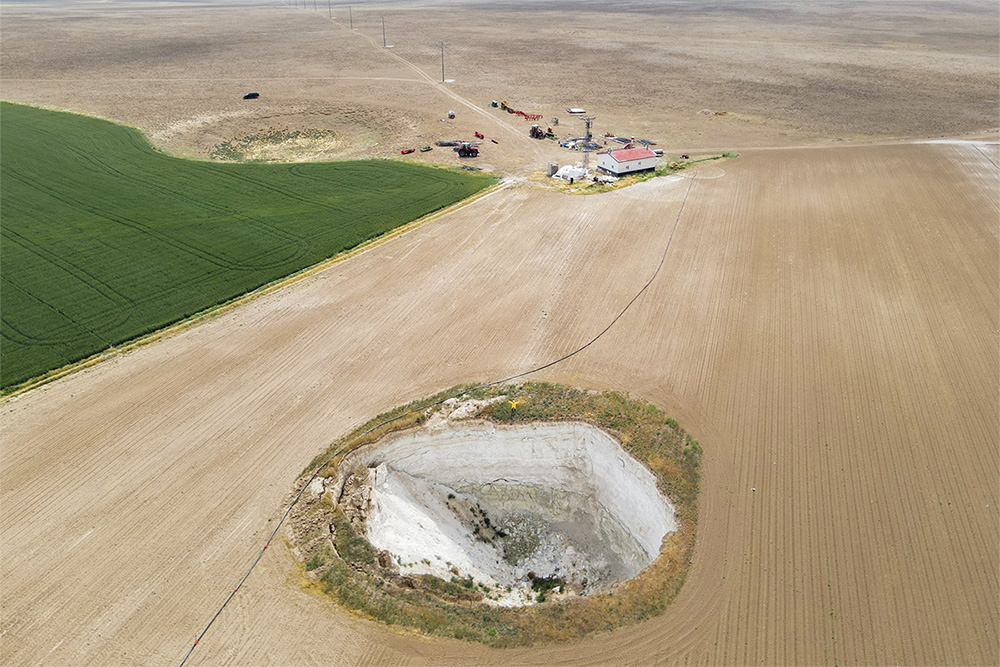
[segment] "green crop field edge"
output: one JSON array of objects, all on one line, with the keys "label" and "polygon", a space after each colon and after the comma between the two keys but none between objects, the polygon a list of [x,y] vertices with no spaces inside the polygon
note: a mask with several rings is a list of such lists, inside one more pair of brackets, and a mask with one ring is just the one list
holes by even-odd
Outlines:
[{"label": "green crop field edge", "polygon": [[136,129],[98,119],[1,102],[0,119],[4,150],[0,170],[0,193],[3,270],[0,274],[0,317],[2,394],[17,393],[93,362],[136,341],[154,339],[166,327],[184,326],[250,294],[260,294],[304,271],[383,239],[498,186],[496,176],[390,161],[271,164],[223,164],[186,160],[158,152]]},{"label": "green crop field edge", "polygon": [[434,212],[374,239],[317,264],[306,268],[223,303],[212,306],[194,315],[150,333],[97,353],[89,357],[55,369],[26,381],[0,390],[0,397],[5,401],[16,397],[28,391],[89,367],[103,360],[127,353],[137,348],[184,331],[194,325],[218,316],[238,306],[266,295],[314,275],[330,267],[416,229],[440,217],[453,212],[506,186],[508,182],[499,182],[463,201]]}]

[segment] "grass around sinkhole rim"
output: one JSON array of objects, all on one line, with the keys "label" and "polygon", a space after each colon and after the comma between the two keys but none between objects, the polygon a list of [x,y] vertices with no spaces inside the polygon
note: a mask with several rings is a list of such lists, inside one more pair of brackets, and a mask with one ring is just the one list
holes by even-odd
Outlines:
[{"label": "grass around sinkhole rim", "polygon": [[[672,503],[679,528],[666,536],[656,559],[633,578],[615,585],[609,592],[561,600],[539,592],[545,603],[521,608],[506,608],[484,605],[474,586],[460,596],[462,580],[447,582],[433,578],[400,576],[380,565],[376,550],[363,536],[357,535],[342,511],[328,495],[303,496],[290,518],[291,546],[295,547],[298,559],[310,568],[306,584],[326,594],[343,607],[365,618],[430,634],[475,641],[499,647],[523,646],[578,638],[645,620],[662,612],[673,601],[686,579],[695,543],[702,447],[659,407],[614,391],[585,391],[556,384],[528,382],[521,384],[456,387],[390,410],[347,433],[311,462],[296,485],[304,483],[319,465],[323,476],[335,476],[344,456],[356,448],[373,443],[386,435],[424,423],[445,398],[462,393],[465,399],[505,399],[482,406],[471,418],[507,424],[570,420],[588,422],[611,433],[625,450],[653,472],[659,489]],[[334,526],[334,531],[307,531],[302,526]]]}]

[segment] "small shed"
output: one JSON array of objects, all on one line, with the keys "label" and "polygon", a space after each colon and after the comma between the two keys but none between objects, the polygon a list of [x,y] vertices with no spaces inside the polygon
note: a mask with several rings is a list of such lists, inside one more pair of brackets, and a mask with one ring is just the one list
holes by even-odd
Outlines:
[{"label": "small shed", "polygon": [[598,168],[603,171],[618,176],[655,169],[658,162],[657,156],[648,148],[633,148],[610,151],[598,155]]}]

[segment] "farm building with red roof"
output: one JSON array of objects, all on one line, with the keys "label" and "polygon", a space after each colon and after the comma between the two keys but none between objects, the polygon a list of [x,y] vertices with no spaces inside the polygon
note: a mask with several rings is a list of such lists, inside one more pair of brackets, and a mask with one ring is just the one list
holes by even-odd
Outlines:
[{"label": "farm building with red roof", "polygon": [[608,173],[618,176],[655,169],[658,160],[656,154],[648,148],[643,147],[610,151],[598,155],[598,168]]}]

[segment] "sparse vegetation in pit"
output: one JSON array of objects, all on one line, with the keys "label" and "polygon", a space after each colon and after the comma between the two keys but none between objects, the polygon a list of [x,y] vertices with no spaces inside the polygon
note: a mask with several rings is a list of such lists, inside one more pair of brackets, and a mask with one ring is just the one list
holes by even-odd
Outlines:
[{"label": "sparse vegetation in pit", "polygon": [[532,584],[531,588],[537,595],[537,602],[541,603],[546,601],[548,592],[555,590],[556,593],[565,585],[565,581],[561,578],[556,576],[544,577],[534,577],[529,573],[529,578]]},{"label": "sparse vegetation in pit", "polygon": [[[615,392],[588,392],[548,383],[530,383],[476,389],[467,395],[483,402],[470,417],[508,424],[581,419],[612,433],[626,450],[653,472],[661,492],[672,502],[680,527],[664,539],[658,557],[635,577],[617,584],[608,592],[582,596],[569,594],[560,577],[531,577],[531,587],[536,604],[516,609],[489,605],[494,593],[489,587],[458,571],[449,582],[432,575],[404,576],[388,552],[379,553],[364,537],[358,535],[339,507],[322,509],[322,502],[329,494],[305,495],[292,516],[292,531],[302,516],[329,516],[332,534],[297,544],[299,558],[310,563],[325,545],[332,547],[329,564],[306,572],[306,576],[320,581],[327,594],[347,609],[368,618],[433,634],[471,640],[497,646],[513,646],[565,640],[637,622],[660,613],[672,600],[684,582],[694,542],[697,519],[697,498],[701,447],[658,407]],[[461,386],[402,406],[375,418],[344,437],[311,464],[309,471],[340,452],[324,474],[335,475],[344,453],[373,442],[390,432],[419,425],[443,408],[437,403],[461,390]],[[374,425],[393,418],[397,420],[368,435],[363,433]]]},{"label": "sparse vegetation in pit", "polygon": [[286,161],[290,159],[302,159],[306,156],[317,158],[333,158],[337,147],[338,134],[333,130],[313,129],[298,130],[269,128],[260,130],[241,137],[234,137],[215,145],[209,155],[214,160],[233,162],[250,162],[261,163]]}]

